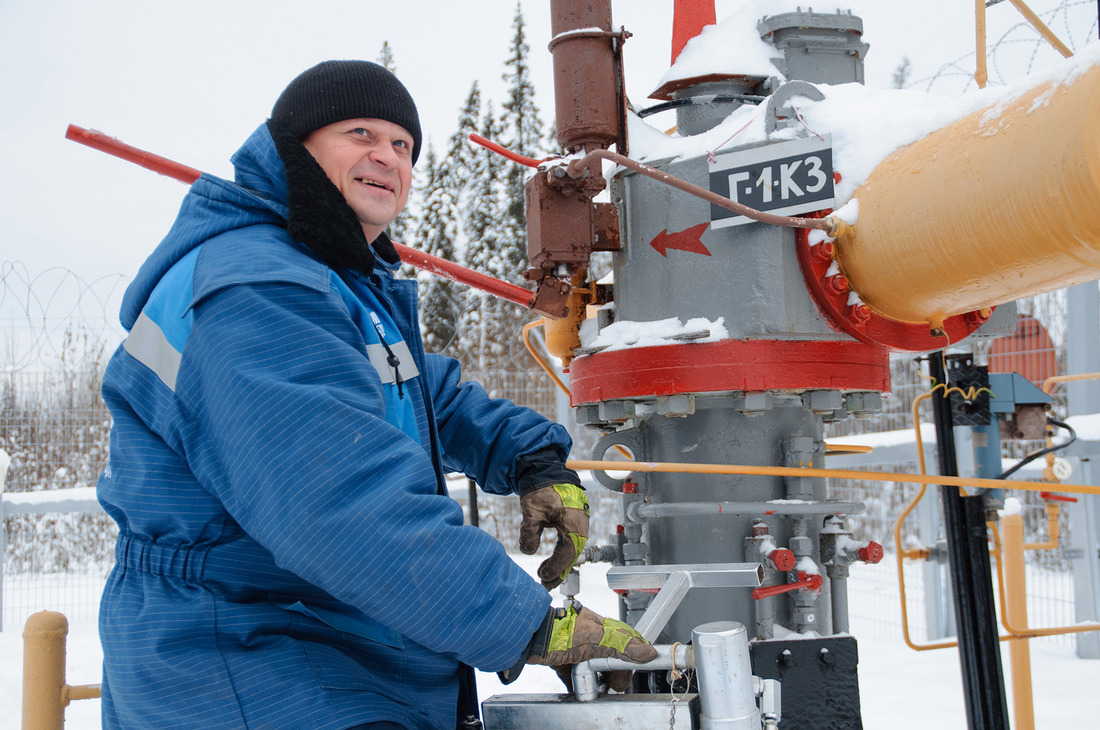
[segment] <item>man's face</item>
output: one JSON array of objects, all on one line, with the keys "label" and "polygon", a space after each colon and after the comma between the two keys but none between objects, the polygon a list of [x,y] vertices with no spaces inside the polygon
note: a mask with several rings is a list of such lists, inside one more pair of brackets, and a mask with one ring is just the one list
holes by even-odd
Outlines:
[{"label": "man's face", "polygon": [[413,138],[403,127],[384,120],[362,118],[342,121],[319,128],[307,136],[303,144],[316,160],[356,214],[368,242],[374,241],[405,207],[411,182]]}]

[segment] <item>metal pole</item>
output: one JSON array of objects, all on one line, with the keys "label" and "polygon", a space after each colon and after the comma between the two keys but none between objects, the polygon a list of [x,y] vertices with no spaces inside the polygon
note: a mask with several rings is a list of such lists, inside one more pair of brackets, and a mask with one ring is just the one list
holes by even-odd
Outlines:
[{"label": "metal pole", "polygon": [[468,498],[469,524],[475,527],[479,527],[479,516],[477,490],[476,481],[472,478],[468,478]]},{"label": "metal pole", "polygon": [[[969,730],[1004,730],[1008,725],[1007,702],[1001,665],[985,519],[985,508],[981,497],[962,497],[956,487],[940,487],[956,614],[964,696]],[[958,476],[950,401],[941,387],[933,392],[932,399],[940,474],[951,477]],[[936,384],[947,383],[942,351],[929,356],[929,371]]]},{"label": "metal pole", "polygon": [[746,629],[741,623],[725,621],[700,625],[693,630],[692,635],[699,689],[701,730],[758,730],[761,726],[760,714],[756,704],[750,663]]},{"label": "metal pole", "polygon": [[[1071,534],[1076,556],[1072,560],[1074,585],[1075,621],[1087,621],[1100,619],[1100,503],[1100,497],[1089,496],[1070,506]],[[1068,374],[1100,372],[1100,289],[1095,281],[1067,288],[1067,322],[1066,355]],[[1073,416],[1100,412],[1100,380],[1084,380],[1065,383],[1068,415]],[[1076,655],[1080,658],[1100,659],[1100,632],[1076,634]],[[1086,453],[1083,446],[1078,455],[1081,461],[1074,478],[1088,484],[1096,484],[1095,455]]]},{"label": "metal pole", "polygon": [[64,708],[63,693],[65,686],[65,642],[68,630],[68,622],[63,614],[50,611],[41,611],[28,618],[23,634],[24,651],[22,721],[23,730],[60,730],[64,724]]},{"label": "metal pole", "polygon": [[[1005,614],[1008,624],[1017,629],[1024,629],[1028,627],[1023,519],[1020,513],[1010,514],[1006,513],[1002,519],[1003,542],[1002,547],[1005,584]],[[1028,639],[1009,642],[1013,706],[1013,730],[1034,730],[1035,725],[1031,675],[1030,648]]]},{"label": "metal pole", "polygon": [[7,471],[10,465],[10,458],[6,451],[0,448],[0,632],[3,628],[3,587],[5,552],[7,539],[4,518],[5,511],[3,499]]}]

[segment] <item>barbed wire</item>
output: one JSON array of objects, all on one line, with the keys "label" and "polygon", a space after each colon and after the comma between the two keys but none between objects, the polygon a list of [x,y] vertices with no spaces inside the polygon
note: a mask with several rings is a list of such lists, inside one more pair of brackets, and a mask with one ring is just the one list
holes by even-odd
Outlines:
[{"label": "barbed wire", "polygon": [[93,348],[114,348],[126,334],[117,319],[123,293],[130,279],[123,274],[111,274],[88,281],[71,269],[59,265],[34,274],[21,261],[0,261],[0,322],[4,335],[0,343],[0,368],[7,372],[54,371],[74,366]]},{"label": "barbed wire", "polygon": [[[1035,71],[1040,63],[1055,59],[1061,59],[1061,55],[1021,16],[1021,20],[1006,31],[987,48],[988,68],[988,86],[1008,85]],[[1092,0],[1061,0],[1056,7],[1035,14],[1075,53],[1082,47],[1097,42],[1097,4]],[[933,75],[914,80],[908,87],[917,88],[923,84],[925,91],[946,92],[951,83],[957,86],[949,90],[959,94],[978,89],[974,79],[975,53],[970,52],[942,65]],[[963,81],[961,88],[957,87],[959,79]]]}]

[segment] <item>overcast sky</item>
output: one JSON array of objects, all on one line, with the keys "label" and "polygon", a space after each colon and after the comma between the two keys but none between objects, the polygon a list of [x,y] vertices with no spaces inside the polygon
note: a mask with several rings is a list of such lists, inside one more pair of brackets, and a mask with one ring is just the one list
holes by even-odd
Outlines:
[{"label": "overcast sky", "polygon": [[[186,186],[63,139],[68,123],[101,130],[124,141],[215,174],[230,176],[229,156],[267,116],[274,100],[292,77],[313,64],[329,58],[376,58],[385,40],[392,46],[399,74],[418,102],[426,138],[442,146],[454,128],[458,110],[475,78],[498,109],[504,96],[503,65],[511,38],[516,0],[390,0],[192,0],[183,3],[146,0],[0,0],[0,249],[0,261],[21,261],[32,274],[52,266],[65,266],[89,280],[110,273],[132,274],[171,224]],[[892,73],[905,55],[914,63],[914,79],[932,75],[941,65],[973,51],[973,4],[957,0],[857,0],[825,6],[851,8],[865,19],[864,40],[872,45],[865,64],[868,84],[888,87]],[[625,47],[628,93],[639,107],[669,66],[673,0],[613,0],[614,23],[635,34]],[[547,120],[552,114],[549,0],[521,0],[539,103]],[[995,38],[1021,19],[1008,2],[989,9],[990,38]],[[720,21],[743,5],[743,0],[716,0]],[[1058,6],[1064,0],[1032,0],[1036,11]],[[796,3],[777,0],[777,9]]]}]

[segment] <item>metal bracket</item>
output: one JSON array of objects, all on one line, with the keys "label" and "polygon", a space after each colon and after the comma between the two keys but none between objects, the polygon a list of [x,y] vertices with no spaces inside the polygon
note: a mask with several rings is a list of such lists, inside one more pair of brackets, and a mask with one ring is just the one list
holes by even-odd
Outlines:
[{"label": "metal bracket", "polygon": [[764,581],[763,565],[757,563],[693,564],[629,566],[614,566],[607,571],[607,583],[612,590],[658,591],[641,618],[634,627],[647,641],[654,642],[690,589],[695,587],[708,588],[758,587]]},{"label": "metal bracket", "polygon": [[795,111],[787,103],[796,96],[804,96],[814,101],[820,101],[825,98],[823,93],[814,85],[803,81],[791,81],[780,86],[768,99],[765,112],[765,130],[768,137],[780,128],[780,121],[795,118]]}]

